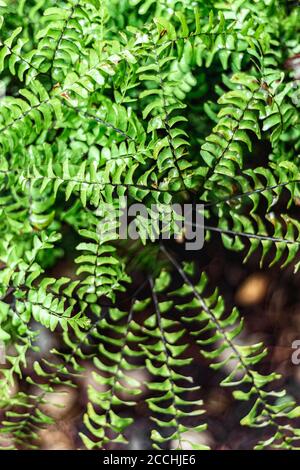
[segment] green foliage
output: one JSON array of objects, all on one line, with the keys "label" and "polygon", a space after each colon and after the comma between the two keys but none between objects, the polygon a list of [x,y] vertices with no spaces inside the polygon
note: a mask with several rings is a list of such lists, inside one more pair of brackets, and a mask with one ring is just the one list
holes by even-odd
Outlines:
[{"label": "green foliage", "polygon": [[[143,385],[132,373],[141,370],[148,374],[145,405],[152,423],[151,438],[154,448],[185,447],[190,430],[201,433],[206,427],[202,392],[189,374],[195,349],[211,368],[224,371],[221,386],[232,388],[233,399],[246,401],[246,410],[240,425],[264,429],[255,448],[298,448],[300,432],[293,420],[299,417],[299,408],[276,384],[279,374],[260,372],[260,362],[268,353],[263,344],[240,344],[244,323],[236,308],[227,314],[222,296],[217,289],[211,295],[206,274],[196,275],[192,264],[180,263],[166,245],[146,239],[143,219],[139,226],[144,243],[117,240],[115,221],[105,203],[117,206],[125,195],[131,203],[143,202],[149,212],[152,205],[192,202],[204,204],[206,243],[218,233],[226,250],[241,251],[245,261],[256,252],[261,263],[287,265],[294,261],[299,250],[300,226],[296,213],[299,199],[299,114],[292,74],[282,67],[287,58],[299,52],[299,9],[278,0],[179,1],[133,0],[0,1],[0,73],[6,96],[0,96],[0,340],[7,345],[6,363],[0,374],[3,447],[8,439],[12,448],[39,448],[39,430],[54,423],[44,410],[47,394],[56,391],[57,386],[76,387],[84,375],[87,364],[93,365],[94,385],[89,385],[87,406],[82,419],[81,443],[89,449],[125,445],[131,424],[130,409],[138,403]],[[61,337],[61,345],[34,363],[43,329]],[[66,277],[54,268],[62,256],[72,268]],[[11,392],[16,379],[26,381],[26,391]],[[136,277],[140,280],[137,290],[133,287]]]}]

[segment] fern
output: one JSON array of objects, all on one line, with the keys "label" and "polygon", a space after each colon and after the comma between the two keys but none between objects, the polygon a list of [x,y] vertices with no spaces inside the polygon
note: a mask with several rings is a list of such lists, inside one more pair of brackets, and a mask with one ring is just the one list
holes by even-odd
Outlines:
[{"label": "fern", "polygon": [[[256,428],[256,449],[299,449],[299,407],[277,382],[280,377],[275,371],[264,373],[260,362],[269,354],[263,343],[241,344],[245,322],[236,308],[228,313],[220,289],[210,290],[208,277],[180,246],[167,242],[163,225],[166,208],[190,203],[193,211],[202,203],[205,223],[191,222],[191,228],[204,230],[206,243],[218,234],[225,250],[239,251],[245,263],[254,253],[260,265],[294,265],[295,273],[299,268],[300,226],[296,212],[300,195],[299,152],[299,104],[295,98],[293,70],[284,69],[283,64],[300,51],[296,34],[300,9],[275,0],[231,0],[226,2],[131,0],[125,2],[98,0],[37,1],[20,2],[19,6],[0,0],[0,74],[6,93],[0,100],[0,339],[7,347],[6,363],[0,374],[2,422],[0,427],[2,448],[40,449],[40,432],[55,422],[45,409],[48,396],[63,387],[81,387],[87,366],[93,368],[93,385],[89,385],[78,436],[86,449],[126,448],[134,419],[131,410],[141,403],[150,422],[149,439],[155,449],[207,449],[207,444],[195,444],[190,435],[207,430],[205,394],[190,371],[196,355],[223,377],[219,386],[231,388],[233,400],[245,402],[240,417],[241,426]],[[115,212],[122,213],[124,200],[144,207],[147,216],[157,209],[155,229],[147,227],[145,213],[136,218],[139,240],[119,240]],[[38,343],[45,329],[51,338],[58,338],[57,346],[41,356]],[[172,234],[183,240],[187,233],[176,230],[176,215],[171,208]],[[62,256],[69,266],[68,275],[57,273],[56,267]],[[147,375],[146,385],[136,378],[137,371]]]}]

